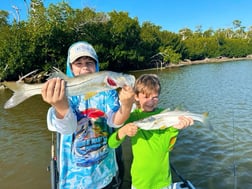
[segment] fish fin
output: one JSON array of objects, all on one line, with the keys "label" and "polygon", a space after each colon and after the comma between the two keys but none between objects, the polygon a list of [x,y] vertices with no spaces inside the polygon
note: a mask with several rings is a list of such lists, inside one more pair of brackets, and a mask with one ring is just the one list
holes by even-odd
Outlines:
[{"label": "fish fin", "polygon": [[8,82],[4,81],[2,84],[14,92],[19,88],[19,84],[20,84],[22,83],[18,80],[17,82]]},{"label": "fish fin", "polygon": [[204,112],[203,115],[206,119],[207,118],[209,114],[208,112]]},{"label": "fish fin", "polygon": [[159,113],[163,113],[171,111],[170,108],[167,108],[162,111]]},{"label": "fish fin", "polygon": [[174,109],[174,111],[188,111],[188,108],[186,107],[184,106],[186,105],[181,104],[177,105]]},{"label": "fish fin", "polygon": [[54,67],[53,68],[53,72],[49,74],[49,78],[47,79],[57,78],[61,78],[62,79],[67,80],[70,78],[60,70],[58,68]]},{"label": "fish fin", "polygon": [[84,100],[86,100],[92,97],[98,93],[96,92],[90,92],[86,93],[86,94],[84,98]]},{"label": "fish fin", "polygon": [[162,130],[167,128],[167,126],[165,125],[162,126],[158,129]]},{"label": "fish fin", "polygon": [[5,104],[4,107],[5,109],[9,109],[14,107],[24,101],[35,94],[32,93],[26,93],[26,91],[25,86],[28,85],[20,82],[12,83],[7,82],[3,82],[4,85],[15,93],[13,95]]},{"label": "fish fin", "polygon": [[23,80],[29,76],[37,72],[39,70],[37,69],[33,71],[20,78],[17,82],[22,82],[22,80]]},{"label": "fish fin", "polygon": [[210,121],[209,120],[209,116],[208,118],[209,113],[208,112],[204,112],[203,115],[203,124],[207,126],[212,132],[214,129]]}]

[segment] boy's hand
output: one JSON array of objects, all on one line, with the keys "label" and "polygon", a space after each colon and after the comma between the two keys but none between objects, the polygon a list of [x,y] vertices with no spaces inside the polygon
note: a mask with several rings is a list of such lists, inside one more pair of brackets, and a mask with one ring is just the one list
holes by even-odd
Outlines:
[{"label": "boy's hand", "polygon": [[189,118],[184,116],[180,116],[179,119],[180,120],[178,124],[173,126],[174,128],[181,129],[187,128],[189,126],[194,124],[194,122],[192,118]]},{"label": "boy's hand", "polygon": [[49,80],[43,85],[42,90],[42,97],[44,101],[50,104],[55,108],[56,112],[56,116],[59,118],[63,118],[67,112],[69,108],[68,102],[67,98],[65,94],[65,81],[59,78],[54,78]]},{"label": "boy's hand", "polygon": [[119,98],[121,103],[121,105],[128,106],[130,106],[131,107],[134,102],[134,95],[135,95],[132,87],[128,86],[124,86],[121,90],[119,94]]},{"label": "boy's hand", "polygon": [[118,139],[121,139],[126,136],[126,135],[130,137],[135,136],[138,130],[138,127],[133,123],[129,123],[119,129],[118,134]]}]

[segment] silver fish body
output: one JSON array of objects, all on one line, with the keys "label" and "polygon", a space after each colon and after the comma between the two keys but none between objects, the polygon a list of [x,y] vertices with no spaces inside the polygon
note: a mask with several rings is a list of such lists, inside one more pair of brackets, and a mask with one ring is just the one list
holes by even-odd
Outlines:
[{"label": "silver fish body", "polygon": [[[72,96],[85,95],[86,100],[87,99],[96,94],[103,91],[120,88],[126,85],[133,87],[135,82],[135,77],[132,75],[120,73],[109,71],[102,71],[86,75],[82,75],[72,78],[67,77],[63,72],[57,70],[52,73],[50,78],[54,78],[57,77],[66,80],[66,96]],[[43,84],[27,84],[20,82],[16,82],[15,85],[11,84],[8,82],[3,82],[3,84],[14,92],[13,96],[5,103],[4,108],[7,109],[12,108],[16,106],[25,100],[32,96],[41,94],[41,91]]]},{"label": "silver fish body", "polygon": [[170,127],[179,123],[180,120],[179,119],[180,116],[184,116],[190,118],[191,118],[195,121],[197,121],[201,122],[205,124],[210,124],[206,122],[207,117],[208,117],[207,113],[201,114],[192,113],[187,111],[176,111],[178,110],[172,111],[165,110],[160,113],[134,122],[138,127],[144,130],[148,130],[163,129]]}]

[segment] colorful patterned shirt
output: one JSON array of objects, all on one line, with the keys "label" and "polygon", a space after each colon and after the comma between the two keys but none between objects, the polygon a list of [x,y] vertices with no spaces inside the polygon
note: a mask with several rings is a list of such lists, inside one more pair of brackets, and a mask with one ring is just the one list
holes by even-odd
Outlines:
[{"label": "colorful patterned shirt", "polygon": [[112,116],[119,108],[118,93],[114,90],[109,90],[111,91],[102,92],[87,100],[83,100],[85,96],[71,97],[70,100],[71,108],[65,118],[61,120],[56,118],[53,108],[50,108],[48,114],[48,124],[49,130],[56,131],[62,134],[61,135],[59,149],[59,189],[81,189],[102,188],[109,184],[115,175],[118,168],[116,163],[115,154],[115,150],[108,147],[107,141],[109,136],[113,131],[113,127],[117,127],[112,124]]}]

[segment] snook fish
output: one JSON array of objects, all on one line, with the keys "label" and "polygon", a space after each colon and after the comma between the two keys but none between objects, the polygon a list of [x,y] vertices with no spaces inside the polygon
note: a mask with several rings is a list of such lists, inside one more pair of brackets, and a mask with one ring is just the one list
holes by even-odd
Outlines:
[{"label": "snook fish", "polygon": [[[126,85],[133,87],[135,82],[135,77],[132,75],[120,73],[109,71],[103,71],[92,73],[93,74],[82,75],[72,78],[67,77],[64,73],[57,69],[51,74],[50,78],[58,77],[66,81],[66,96],[72,96],[85,95],[85,100],[93,96],[99,92],[114,89],[120,88]],[[8,82],[3,82],[3,84],[14,92],[13,96],[5,103],[4,108],[7,109],[12,108],[16,106],[25,100],[32,96],[41,94],[41,91],[43,84],[27,84],[19,81],[14,85]]]},{"label": "snook fish", "polygon": [[210,123],[206,120],[208,116],[208,113],[200,114],[193,113],[186,111],[178,111],[176,110],[174,111],[165,110],[160,113],[134,122],[138,127],[144,130],[148,130],[163,129],[170,127],[179,123],[180,120],[179,119],[180,116],[184,116],[190,118],[191,118],[195,121],[198,121],[208,125],[210,128],[211,129],[212,129]]}]

